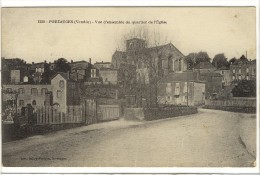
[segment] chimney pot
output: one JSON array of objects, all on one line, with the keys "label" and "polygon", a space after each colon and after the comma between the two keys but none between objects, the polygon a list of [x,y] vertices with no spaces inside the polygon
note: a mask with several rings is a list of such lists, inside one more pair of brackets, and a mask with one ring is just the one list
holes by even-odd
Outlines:
[{"label": "chimney pot", "polygon": [[89,62],[91,65],[91,58],[89,58]]}]

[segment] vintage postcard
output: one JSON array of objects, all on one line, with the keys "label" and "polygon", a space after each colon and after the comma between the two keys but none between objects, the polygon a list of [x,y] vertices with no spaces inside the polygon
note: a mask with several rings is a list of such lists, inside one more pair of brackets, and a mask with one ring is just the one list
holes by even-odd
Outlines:
[{"label": "vintage postcard", "polygon": [[29,7],[10,7],[2,8],[2,29],[1,78],[2,168],[19,167],[113,167],[117,168],[124,167],[134,168],[138,167],[177,168],[255,168],[257,164],[257,66],[258,62],[257,58],[256,7],[233,7],[228,7]]}]

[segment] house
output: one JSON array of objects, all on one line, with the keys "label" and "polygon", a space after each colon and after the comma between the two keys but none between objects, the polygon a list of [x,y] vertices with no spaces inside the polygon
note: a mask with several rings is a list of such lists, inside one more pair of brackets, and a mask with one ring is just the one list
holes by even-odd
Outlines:
[{"label": "house", "polygon": [[[23,60],[18,58],[12,59],[7,59],[3,57],[1,59],[1,73],[2,83],[4,84],[17,83],[21,82],[22,74],[27,71],[29,70],[29,65]],[[14,70],[13,72],[11,71]]]},{"label": "house", "polygon": [[68,106],[76,106],[80,104],[80,97],[79,82],[75,81],[70,75],[70,73],[62,73],[60,72],[53,76],[53,77],[51,80],[51,88],[53,95],[53,104],[55,104],[59,106],[60,107],[60,111],[66,113],[68,109]]},{"label": "house", "polygon": [[94,63],[94,67],[98,68],[96,69],[105,68],[111,68],[111,62],[105,62],[101,61],[103,62],[98,62]]},{"label": "house", "polygon": [[222,85],[225,86],[230,86],[232,81],[232,77],[230,71],[227,67],[222,67],[220,68],[216,70],[215,69],[215,73],[218,73],[222,75]]},{"label": "house", "polygon": [[27,104],[31,104],[34,108],[47,106],[58,105],[61,111],[62,112],[66,113],[68,106],[76,106],[80,104],[80,96],[79,83],[70,77],[70,73],[56,73],[51,80],[51,84],[4,84],[3,89],[4,93],[2,94],[3,98],[2,101],[6,106],[14,107],[17,99],[17,105],[18,113],[20,113],[22,107],[26,106]]},{"label": "house", "polygon": [[71,72],[74,73],[79,73],[77,74],[82,75],[81,78],[82,76],[81,80],[87,80],[85,79],[90,78],[91,74],[91,70],[93,66],[91,64],[91,59],[89,59],[89,62],[82,60],[83,61],[78,61],[74,62],[72,59],[71,62],[69,64],[71,68]]},{"label": "house", "polygon": [[222,79],[223,81],[223,76],[219,73],[211,72],[207,72],[209,73],[201,73],[199,74],[200,80],[204,81],[206,82],[205,93],[205,98],[207,99],[212,98],[216,98],[217,94],[221,92],[223,88]]},{"label": "house", "polygon": [[105,67],[99,69],[99,77],[102,78],[103,83],[107,84],[111,83],[109,84],[117,84],[119,82],[119,78],[118,69],[108,68],[103,68]]},{"label": "house", "polygon": [[249,80],[256,80],[256,60],[239,59],[234,62],[234,63],[230,65],[230,72],[232,79],[232,81]]},{"label": "house", "polygon": [[45,70],[45,64],[47,64],[47,62],[45,61],[44,62],[34,63],[33,61],[31,67],[30,65],[30,70],[34,71],[35,73],[41,75]]},{"label": "house", "polygon": [[200,62],[199,64],[194,67],[194,71],[198,71],[200,73],[206,73],[213,72],[217,69],[209,62]]},{"label": "house", "polygon": [[4,84],[3,86],[2,101],[3,105],[7,105],[3,108],[7,108],[14,107],[17,101],[17,111],[18,115],[21,111],[21,108],[26,106],[27,104],[31,104],[34,108],[38,106],[44,106],[51,103],[50,99],[48,98],[48,94],[51,93],[52,87],[51,85],[47,85],[23,84]]},{"label": "house", "polygon": [[158,81],[157,86],[157,94],[158,104],[160,105],[164,105],[168,104],[173,105],[188,105],[195,106],[204,104],[205,96],[205,81],[201,81],[199,78],[199,73],[197,72],[193,72],[187,71],[189,72],[171,73],[169,74]]}]

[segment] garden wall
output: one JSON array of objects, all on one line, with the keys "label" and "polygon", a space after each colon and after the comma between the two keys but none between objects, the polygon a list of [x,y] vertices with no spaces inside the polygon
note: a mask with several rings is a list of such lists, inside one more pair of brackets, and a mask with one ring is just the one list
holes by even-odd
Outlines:
[{"label": "garden wall", "polygon": [[198,113],[197,107],[191,106],[170,106],[172,107],[162,108],[145,108],[144,111],[144,116],[145,120],[149,121],[152,120],[156,120],[160,119],[169,118],[180,116],[188,115]]}]

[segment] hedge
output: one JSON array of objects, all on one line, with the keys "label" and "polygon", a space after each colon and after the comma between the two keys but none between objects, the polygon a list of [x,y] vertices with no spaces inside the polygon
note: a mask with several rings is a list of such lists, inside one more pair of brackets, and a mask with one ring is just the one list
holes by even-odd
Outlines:
[{"label": "hedge", "polygon": [[162,119],[166,118],[170,118],[180,116],[188,115],[198,113],[197,107],[191,106],[170,106],[172,107],[162,108],[145,108],[144,110],[144,114],[145,120],[149,121],[154,120]]}]

